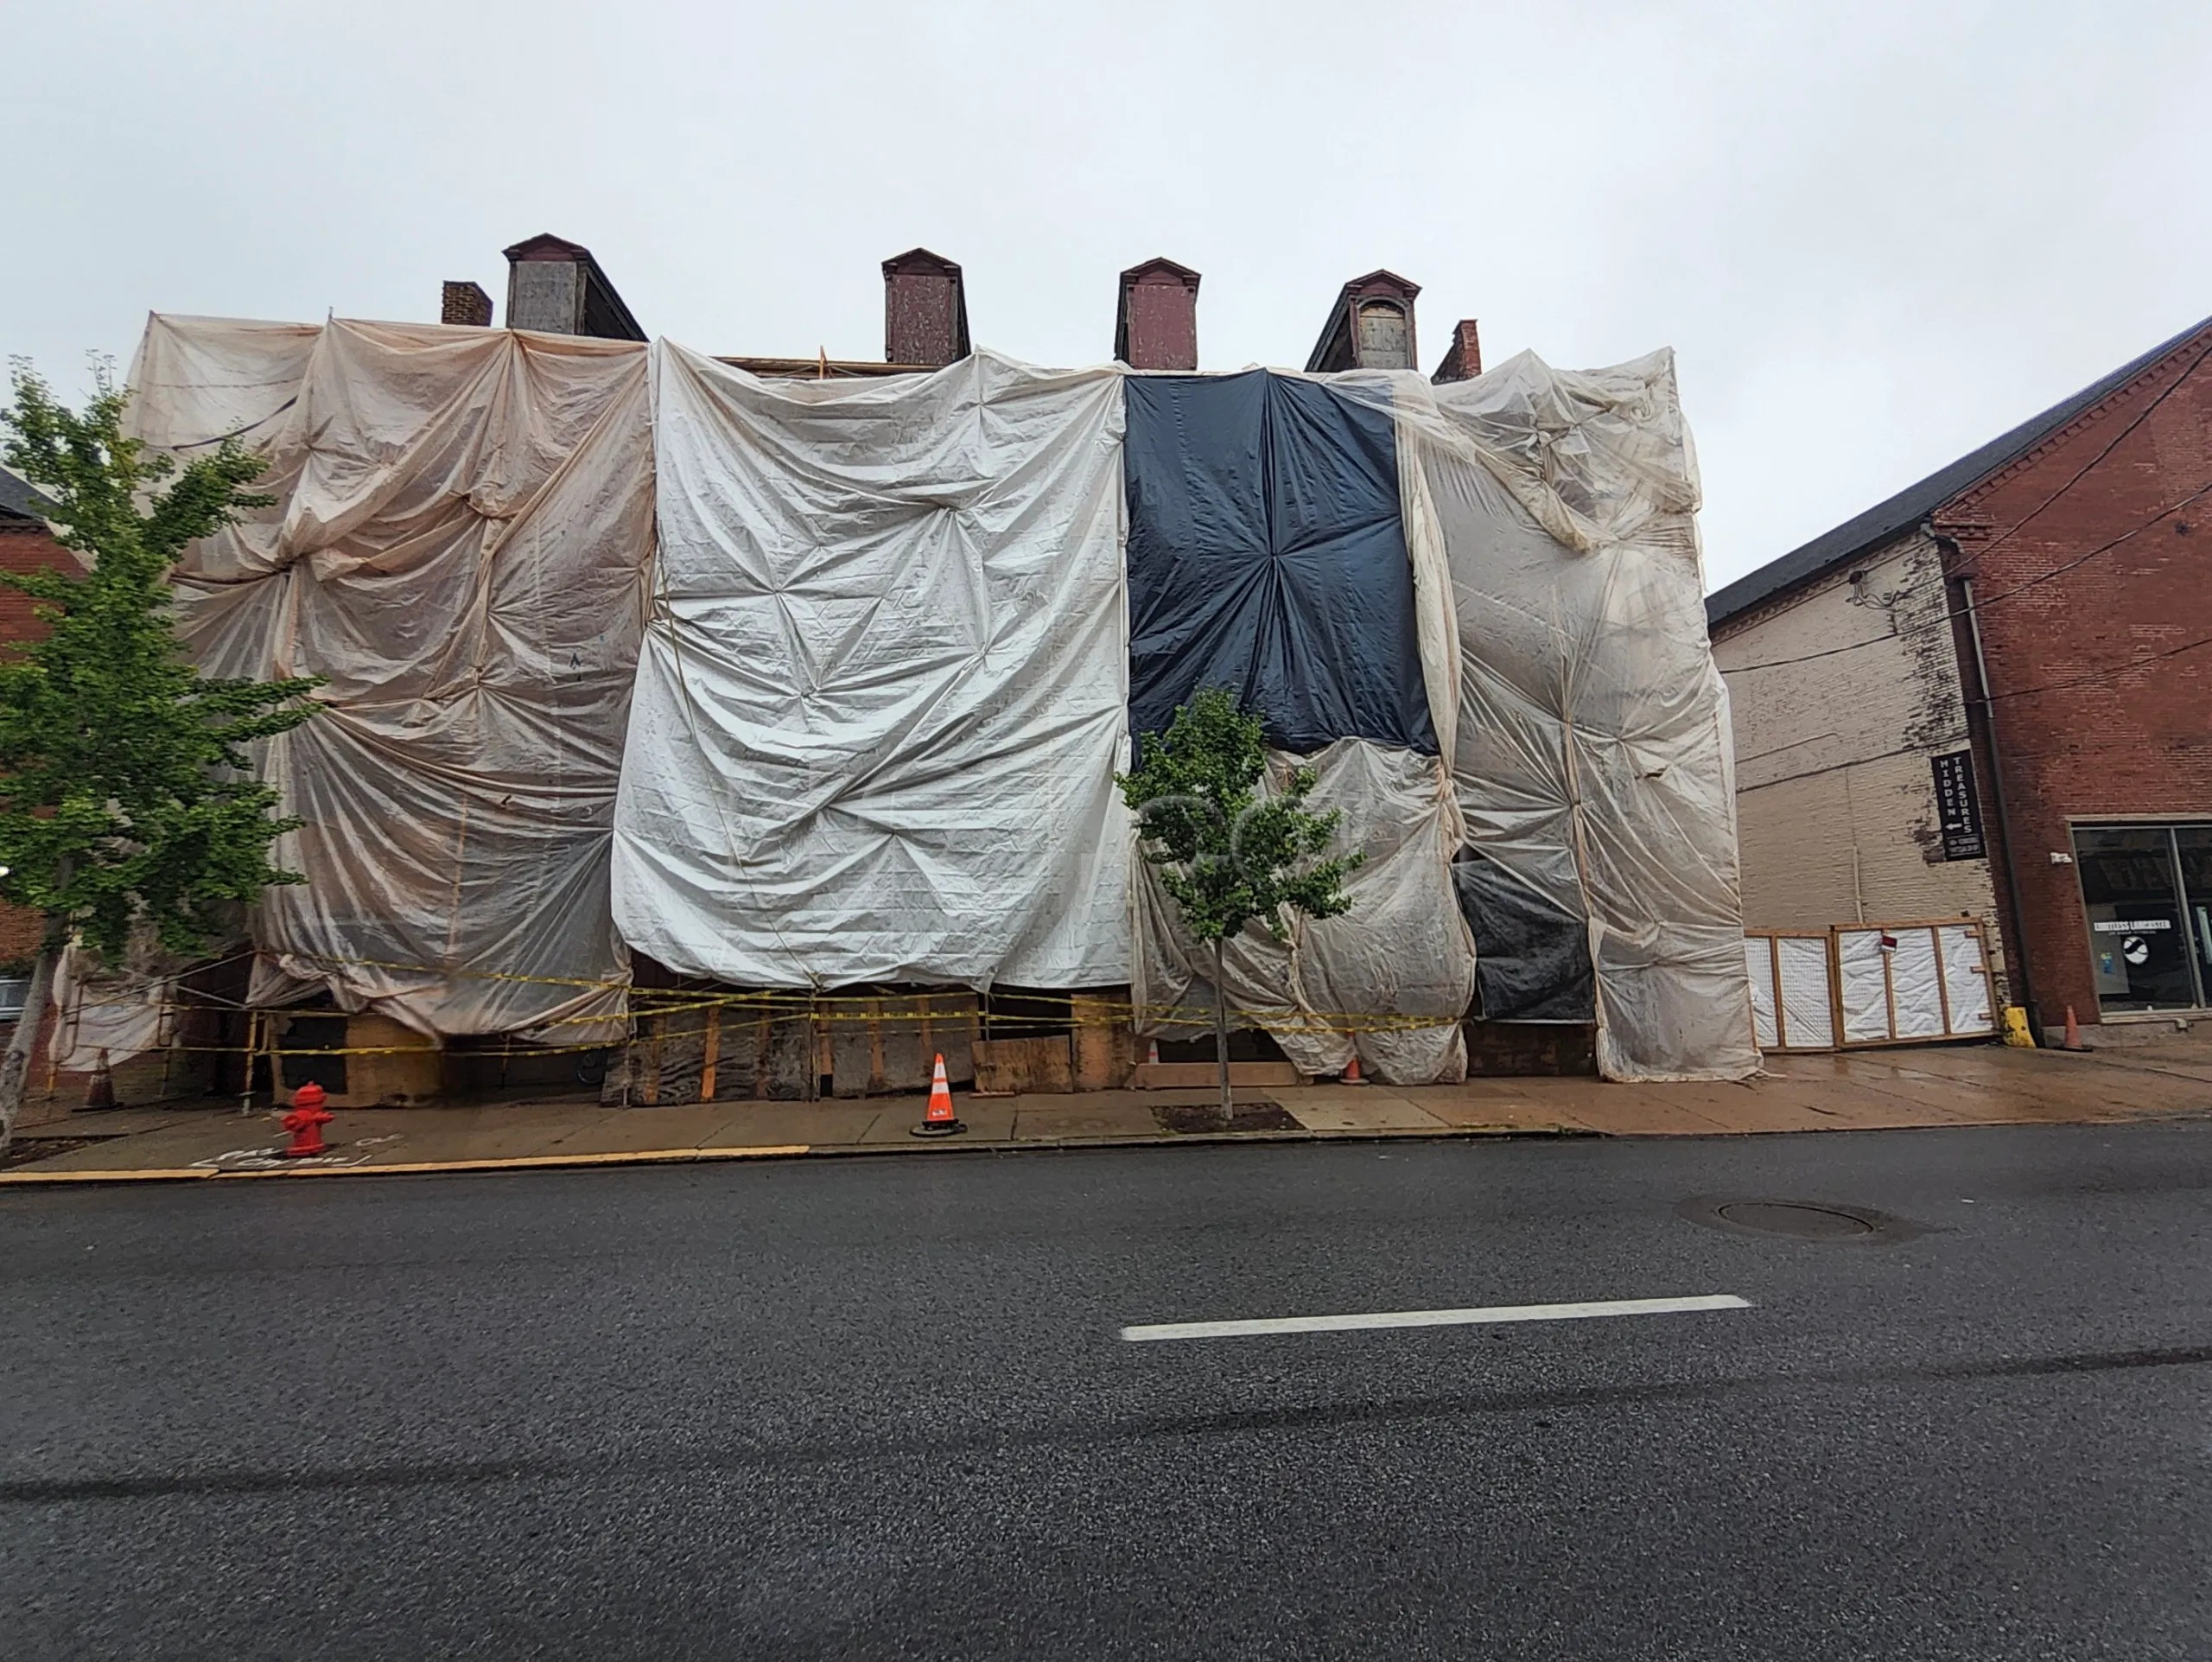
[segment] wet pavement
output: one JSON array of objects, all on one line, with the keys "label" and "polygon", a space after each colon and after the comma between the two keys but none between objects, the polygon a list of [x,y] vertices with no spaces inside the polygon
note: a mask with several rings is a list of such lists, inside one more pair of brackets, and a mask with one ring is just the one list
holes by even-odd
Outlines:
[{"label": "wet pavement", "polygon": [[921,1097],[616,1108],[580,1097],[423,1108],[340,1110],[327,1131],[329,1154],[301,1162],[275,1157],[284,1138],[275,1110],[241,1116],[234,1107],[134,1108],[72,1115],[19,1134],[31,1143],[54,1139],[58,1153],[0,1172],[0,1183],[138,1177],[487,1168],[813,1155],[1126,1145],[1218,1138],[1291,1140],[1517,1135],[1669,1137],[2016,1124],[2094,1124],[2212,1115],[2212,1044],[2181,1035],[2075,1054],[1981,1044],[1770,1057],[1766,1073],[1742,1083],[1616,1084],[1587,1078],[1475,1079],[1460,1085],[1412,1087],[1329,1083],[1239,1092],[1281,1104],[1294,1129],[1253,1131],[1192,1130],[1193,1117],[1157,1111],[1212,1102],[1210,1091],[1114,1091],[1068,1095],[957,1096],[963,1136],[927,1142],[910,1135],[925,1113]]}]

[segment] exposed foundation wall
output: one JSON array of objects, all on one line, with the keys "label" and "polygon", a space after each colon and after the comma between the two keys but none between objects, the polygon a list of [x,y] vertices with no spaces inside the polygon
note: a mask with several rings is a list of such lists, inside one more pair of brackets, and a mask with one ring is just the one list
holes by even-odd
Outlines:
[{"label": "exposed foundation wall", "polygon": [[[1752,929],[1822,929],[1836,922],[1971,916],[1982,922],[2001,977],[2002,946],[1988,859],[1944,860],[1930,758],[1969,748],[1966,712],[1938,546],[1916,530],[1820,581],[1718,627],[1713,652],[1730,689],[1737,766],[1738,831],[1745,923]],[[1994,806],[1986,780],[1977,779],[1986,837],[1995,840]]]}]

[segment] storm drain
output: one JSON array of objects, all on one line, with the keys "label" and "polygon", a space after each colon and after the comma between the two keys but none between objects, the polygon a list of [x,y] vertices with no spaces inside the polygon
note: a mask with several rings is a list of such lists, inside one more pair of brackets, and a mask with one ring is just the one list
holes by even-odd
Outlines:
[{"label": "storm drain", "polygon": [[1753,1236],[1822,1242],[1868,1242],[1897,1240],[1923,1232],[1918,1225],[1873,1209],[1834,1203],[1747,1198],[1695,1197],[1677,1208],[1678,1216],[1701,1226]]}]

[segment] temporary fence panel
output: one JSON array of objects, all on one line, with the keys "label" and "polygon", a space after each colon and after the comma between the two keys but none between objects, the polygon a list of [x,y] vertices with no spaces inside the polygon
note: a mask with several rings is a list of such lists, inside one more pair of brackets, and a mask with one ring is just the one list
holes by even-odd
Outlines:
[{"label": "temporary fence panel", "polygon": [[1745,932],[1745,958],[1751,984],[1757,1036],[1761,1050],[1778,1052],[1829,1050],[1834,1048],[1830,939],[1826,933]]},{"label": "temporary fence panel", "polygon": [[1957,922],[1937,925],[1932,932],[1941,964],[1948,1028],[1952,1034],[1996,1033],[1999,1026],[1993,982],[1986,958],[1986,942],[1980,925],[1975,922]]},{"label": "temporary fence panel", "polygon": [[1779,1048],[1778,1001],[1778,966],[1775,961],[1772,939],[1747,933],[1745,942],[1745,969],[1751,985],[1754,1038],[1763,1051]]},{"label": "temporary fence panel", "polygon": [[627,941],[677,971],[747,988],[833,988],[861,982],[1102,985],[1127,977],[1128,824],[1113,781],[1127,755],[1126,592],[1122,564],[1122,380],[1112,370],[1046,373],[983,352],[935,373],[864,381],[767,381],[663,341],[656,347],[661,556],[616,817],[613,910]]},{"label": "temporary fence panel", "polygon": [[1995,1005],[1981,928],[1977,921],[1947,920],[1835,926],[1832,931],[1843,1041],[1846,1046],[1934,1041],[1995,1034]]},{"label": "temporary fence panel", "polygon": [[257,769],[305,825],[277,843],[274,856],[308,881],[269,890],[253,915],[256,1003],[284,1003],[326,989],[345,1009],[376,1009],[431,1036],[525,1033],[555,1043],[601,1043],[617,1029],[627,966],[607,903],[610,825],[652,545],[652,465],[645,348],[635,344],[511,332],[334,322],[318,328],[155,316],[132,371],[134,431],[154,447],[184,454],[232,437],[263,455],[273,506],[188,549],[175,573],[181,635],[209,674],[256,678],[321,676],[318,718],[257,748]]},{"label": "temporary fence panel", "polygon": [[1783,1048],[1792,1049],[1830,1049],[1835,1045],[1834,971],[1826,936],[1783,934],[1776,937],[1774,945],[1780,998]]}]

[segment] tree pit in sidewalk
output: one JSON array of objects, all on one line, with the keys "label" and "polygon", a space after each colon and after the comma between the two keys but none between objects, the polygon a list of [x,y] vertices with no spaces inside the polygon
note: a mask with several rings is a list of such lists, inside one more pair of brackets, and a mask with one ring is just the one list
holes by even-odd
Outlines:
[{"label": "tree pit in sidewalk", "polygon": [[1300,1130],[1305,1128],[1277,1102],[1264,1098],[1236,1101],[1233,1118],[1224,1125],[1217,1103],[1163,1104],[1152,1106],[1153,1118],[1163,1131],[1176,1134]]}]

